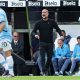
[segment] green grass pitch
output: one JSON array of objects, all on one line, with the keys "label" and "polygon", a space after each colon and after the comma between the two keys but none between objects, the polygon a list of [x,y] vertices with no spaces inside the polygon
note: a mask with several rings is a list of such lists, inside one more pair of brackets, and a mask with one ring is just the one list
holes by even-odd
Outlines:
[{"label": "green grass pitch", "polygon": [[11,78],[3,77],[5,78],[1,77],[0,76],[0,80],[80,80],[80,76],[16,76]]}]

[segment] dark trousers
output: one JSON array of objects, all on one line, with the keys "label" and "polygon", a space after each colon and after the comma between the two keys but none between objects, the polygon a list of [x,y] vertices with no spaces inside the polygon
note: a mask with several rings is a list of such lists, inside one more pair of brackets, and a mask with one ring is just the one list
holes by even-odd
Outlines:
[{"label": "dark trousers", "polygon": [[71,59],[69,58],[67,59],[66,59],[61,69],[62,73],[63,72],[68,68],[69,64],[71,64]]},{"label": "dark trousers", "polygon": [[61,58],[52,58],[52,62],[54,70],[54,72],[59,72],[61,69],[65,61],[65,59]]},{"label": "dark trousers", "polygon": [[66,59],[66,60],[64,64],[61,69],[62,72],[64,72],[67,68],[69,65],[70,63],[71,65],[70,70],[69,71],[73,72],[76,66],[76,63],[80,62],[79,61],[79,59],[75,59],[71,61],[71,59]]},{"label": "dark trousers", "polygon": [[[51,43],[45,43],[41,42],[40,45],[40,54],[41,60],[42,72],[46,73],[46,71],[48,71],[50,67],[52,55],[53,53],[53,44]],[[45,64],[45,52],[47,55],[47,62]]]},{"label": "dark trousers", "polygon": [[13,56],[14,64],[14,72],[15,76],[19,76],[23,75],[23,64],[25,64],[21,61],[23,60],[21,60],[15,56]]},{"label": "dark trousers", "polygon": [[80,62],[80,60],[79,59],[75,59],[71,61],[71,59],[67,62],[71,62],[71,67],[69,71],[71,71],[73,73],[74,70],[76,66],[76,63]]}]

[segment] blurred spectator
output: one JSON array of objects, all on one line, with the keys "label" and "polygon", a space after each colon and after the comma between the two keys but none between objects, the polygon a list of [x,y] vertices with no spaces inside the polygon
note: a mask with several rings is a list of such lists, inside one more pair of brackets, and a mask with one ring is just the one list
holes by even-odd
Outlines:
[{"label": "blurred spectator", "polygon": [[70,35],[66,35],[66,34],[65,30],[61,30],[63,38],[65,44],[68,44],[71,38],[71,36]]},{"label": "blurred spectator", "polygon": [[[33,60],[35,61],[39,68],[40,72],[40,75],[42,71],[42,67],[40,61],[41,60],[40,56],[39,43],[39,39],[35,38],[32,34],[31,37],[31,41],[33,54]],[[45,58],[45,63],[47,60],[47,55]],[[38,34],[39,34],[39,33],[38,32]]]},{"label": "blurred spectator", "polygon": [[37,51],[39,50],[39,39],[35,38],[32,34],[31,36],[31,42],[33,54]]},{"label": "blurred spectator", "polygon": [[[70,35],[66,35],[66,34],[65,30],[61,30],[62,35],[61,38],[62,38],[64,43],[69,45],[70,39],[71,41],[71,36]],[[58,46],[57,41],[59,40],[57,39],[61,37],[57,37],[54,43],[55,45],[55,50]]]},{"label": "blurred spectator", "polygon": [[70,76],[70,74],[71,76],[76,66],[76,63],[79,62],[80,62],[80,36],[77,37],[77,42],[78,42],[75,46],[71,59],[69,60],[67,65],[65,66],[68,66],[70,62],[71,64],[72,62],[70,70],[68,71],[70,72],[65,73]]},{"label": "blurred spectator", "polygon": [[[19,33],[18,32],[14,32],[13,34],[12,47],[14,53],[23,58],[23,54],[24,56],[23,52],[24,48],[24,44],[23,41],[20,40]],[[22,70],[23,66],[23,63],[19,58],[14,55],[13,54],[14,64],[14,71],[15,75],[22,75],[22,72],[23,68]]]},{"label": "blurred spectator", "polygon": [[58,39],[58,43],[57,41],[58,45],[58,46],[55,51],[55,56],[52,57],[52,62],[55,74],[56,75],[58,76],[60,71],[61,71],[62,67],[67,59],[68,58],[70,57],[70,50],[68,45],[64,43],[62,39]]}]

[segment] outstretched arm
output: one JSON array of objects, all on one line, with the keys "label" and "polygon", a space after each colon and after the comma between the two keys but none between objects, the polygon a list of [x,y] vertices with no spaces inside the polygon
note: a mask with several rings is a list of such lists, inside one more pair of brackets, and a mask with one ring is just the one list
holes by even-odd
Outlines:
[{"label": "outstretched arm", "polygon": [[56,30],[59,34],[61,37],[62,35],[61,30],[57,24],[58,23],[54,22],[54,25],[53,25]]}]

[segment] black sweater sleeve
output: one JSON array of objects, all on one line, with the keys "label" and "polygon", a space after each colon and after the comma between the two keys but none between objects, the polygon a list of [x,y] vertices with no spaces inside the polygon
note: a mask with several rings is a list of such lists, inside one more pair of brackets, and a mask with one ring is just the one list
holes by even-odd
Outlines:
[{"label": "black sweater sleeve", "polygon": [[62,35],[61,30],[55,21],[53,25],[57,32],[58,32],[61,37]]},{"label": "black sweater sleeve", "polygon": [[38,28],[39,30],[39,23],[37,22],[34,27],[32,31],[32,35],[35,36],[37,33]]}]

